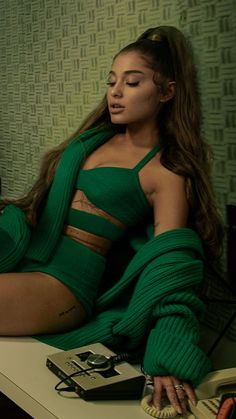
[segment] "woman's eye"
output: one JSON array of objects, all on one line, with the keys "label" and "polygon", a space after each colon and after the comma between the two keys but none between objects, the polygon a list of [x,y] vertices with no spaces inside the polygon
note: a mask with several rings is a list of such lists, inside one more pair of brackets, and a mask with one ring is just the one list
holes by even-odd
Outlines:
[{"label": "woman's eye", "polygon": [[[133,87],[138,86],[139,82],[140,81],[134,82],[128,82],[127,80],[126,85],[130,86],[128,87]],[[116,82],[114,81],[109,81],[109,79],[106,83],[107,85],[111,87],[114,86],[115,86]]]},{"label": "woman's eye", "polygon": [[126,82],[127,85],[131,87],[134,87],[139,85],[139,81],[135,82]]}]

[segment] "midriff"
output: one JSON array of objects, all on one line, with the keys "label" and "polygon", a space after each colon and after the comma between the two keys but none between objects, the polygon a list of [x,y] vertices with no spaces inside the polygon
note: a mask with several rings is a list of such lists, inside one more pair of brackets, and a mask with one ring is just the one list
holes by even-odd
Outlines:
[{"label": "midriff", "polygon": [[64,225],[63,233],[67,236],[73,239],[90,248],[94,251],[102,255],[106,255],[106,254],[111,246],[112,242],[111,240],[98,236],[80,229],[79,228],[68,225]]},{"label": "midriff", "polygon": [[[102,255],[106,255],[108,251],[111,246],[112,242],[111,240],[86,231],[82,229],[66,224],[64,224],[63,234],[73,239],[90,248],[94,251]],[[82,190],[76,190],[73,197],[71,204],[71,208],[81,211],[96,215],[104,218],[116,225],[122,229],[125,229],[125,225],[114,217],[92,204],[86,196]]]}]

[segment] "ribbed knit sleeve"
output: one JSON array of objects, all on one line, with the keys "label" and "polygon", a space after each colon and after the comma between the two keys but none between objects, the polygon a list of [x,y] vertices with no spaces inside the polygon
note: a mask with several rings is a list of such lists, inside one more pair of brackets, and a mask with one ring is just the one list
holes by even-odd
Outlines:
[{"label": "ribbed knit sleeve", "polygon": [[[198,259],[203,257],[203,251],[201,242],[196,232],[188,228],[179,228],[165,232],[151,239],[144,245],[140,249],[132,259],[120,280],[97,300],[97,306],[102,310],[107,304],[111,304],[119,295],[123,293],[134,279],[141,274],[138,284],[143,284],[148,287],[153,286],[156,293],[160,290],[162,296],[162,291],[170,291],[169,284],[175,283],[177,279],[173,279],[173,272],[175,272],[175,266],[177,262],[184,263],[181,265],[184,270],[185,264],[190,264],[190,274],[188,273],[186,278],[181,271],[177,275],[178,283],[186,287],[186,281],[195,284],[202,280],[202,263],[199,264]],[[161,286],[156,280],[161,272],[160,278],[166,278]],[[191,273],[196,270],[192,276]],[[146,289],[141,291],[146,292]],[[151,290],[151,295],[154,293]]]},{"label": "ribbed knit sleeve", "polygon": [[[194,289],[203,279],[203,269],[201,241],[195,232],[189,229],[184,228],[166,232],[154,238],[140,249],[130,263],[121,279],[97,300],[97,316],[81,327],[65,334],[40,337],[38,338],[49,344],[65,349],[97,342],[101,342],[108,345],[117,346],[118,350],[134,351],[142,346],[146,347],[144,359],[144,370],[151,375],[173,375],[184,380],[190,380],[195,387],[209,370],[210,366],[208,359],[198,346],[199,333],[198,328],[198,318],[203,311],[204,306],[195,294]],[[124,295],[132,295],[127,304],[122,310],[122,299]]]},{"label": "ribbed knit sleeve", "polygon": [[30,237],[30,230],[26,222],[25,214],[21,210],[21,209],[12,205],[7,205],[4,209],[0,216],[0,272],[6,272],[10,271],[14,268],[24,255],[27,249],[29,243]]},{"label": "ribbed knit sleeve", "polygon": [[176,249],[171,251],[161,254],[147,265],[141,274],[133,292],[127,311],[122,319],[113,329],[114,333],[128,336],[130,348],[140,344],[140,337],[143,336],[150,327],[153,317],[153,309],[162,302],[163,298],[181,291],[192,288],[201,282],[203,275],[202,262],[194,257],[194,252],[190,249]]},{"label": "ribbed knit sleeve", "polygon": [[194,387],[198,385],[206,374],[209,372],[211,366],[208,358],[198,345],[199,335],[199,318],[203,311],[203,307],[197,296],[192,291],[184,291],[164,298],[161,303],[154,309],[154,316],[156,320],[155,326],[150,333],[148,338],[144,360],[144,370],[151,375],[173,375],[184,381],[191,381]]}]

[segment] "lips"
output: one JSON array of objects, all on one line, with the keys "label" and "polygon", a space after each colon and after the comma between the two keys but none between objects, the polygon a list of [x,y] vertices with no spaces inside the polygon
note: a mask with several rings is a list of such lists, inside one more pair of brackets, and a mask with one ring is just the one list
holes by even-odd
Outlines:
[{"label": "lips", "polygon": [[118,103],[111,103],[109,108],[110,112],[110,113],[114,114],[121,113],[124,109],[125,107]]}]

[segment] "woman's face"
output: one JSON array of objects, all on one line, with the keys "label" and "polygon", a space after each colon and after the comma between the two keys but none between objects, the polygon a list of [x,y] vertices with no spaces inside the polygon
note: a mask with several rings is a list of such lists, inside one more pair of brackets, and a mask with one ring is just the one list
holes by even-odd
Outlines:
[{"label": "woman's face", "polygon": [[156,118],[160,105],[161,94],[159,88],[153,81],[154,72],[148,65],[143,57],[138,52],[133,51],[122,53],[116,57],[113,63],[112,68],[109,74],[107,96],[108,106],[112,123],[119,124],[152,125],[156,124]]}]

